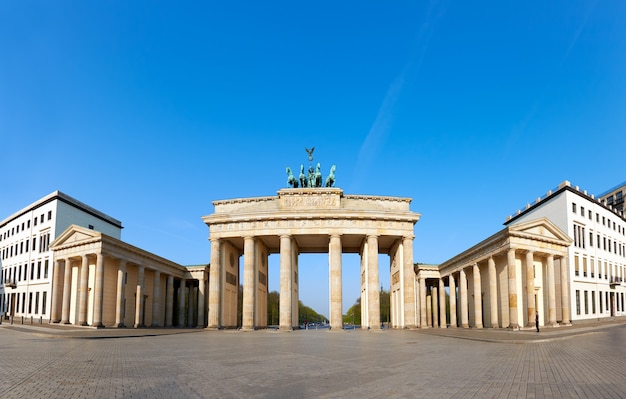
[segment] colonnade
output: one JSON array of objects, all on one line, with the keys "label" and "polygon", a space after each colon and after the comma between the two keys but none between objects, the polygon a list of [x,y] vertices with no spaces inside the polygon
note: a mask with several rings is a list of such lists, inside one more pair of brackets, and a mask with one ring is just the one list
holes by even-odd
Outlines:
[{"label": "colonnade", "polygon": [[176,276],[160,269],[156,264],[152,267],[122,258],[111,257],[99,252],[55,259],[52,286],[51,321],[56,323],[86,325],[98,327],[110,326],[119,327],[139,327],[204,326],[206,286],[205,280],[188,279],[183,275]]},{"label": "colonnade", "polygon": [[[504,251],[491,253],[488,257],[475,260],[467,264],[443,270],[439,277],[429,276],[425,273],[418,273],[420,327],[450,328],[481,328],[485,327],[517,329],[521,327],[535,326],[535,313],[538,312],[541,325],[553,326],[570,323],[568,271],[566,258],[561,255],[524,249],[509,248]],[[557,259],[558,268],[554,266]]]},{"label": "colonnade", "polygon": [[[265,242],[272,242],[271,238],[266,237],[244,236],[243,241],[243,279],[242,329],[247,330],[267,327],[267,257],[272,250]],[[238,262],[233,265],[232,258],[241,256],[241,250],[228,239],[211,238],[211,257],[208,324],[208,328],[227,328],[237,326],[232,313],[236,308],[236,297],[229,294],[229,287],[240,283],[233,277],[229,278],[228,274],[235,275],[238,270]],[[292,234],[280,234],[278,238],[278,248],[274,249],[280,255],[280,285],[279,330],[291,330],[298,325],[298,253],[311,251],[311,237],[303,237]],[[359,251],[361,259],[361,311],[363,328],[380,329],[381,325],[380,317],[378,256],[380,251],[379,236],[372,234],[360,237],[361,243]],[[402,277],[398,282],[402,296],[392,303],[392,314],[402,314],[401,318],[393,320],[394,325],[416,327],[413,283],[415,279],[415,273],[413,267],[412,236],[394,238],[399,243],[393,247],[402,255],[397,256],[401,263]],[[329,284],[329,315],[331,329],[342,329],[342,255],[345,248],[344,237],[340,234],[331,233],[327,235],[317,235],[315,242],[326,242],[328,250]],[[349,239],[354,242],[354,235]]]}]

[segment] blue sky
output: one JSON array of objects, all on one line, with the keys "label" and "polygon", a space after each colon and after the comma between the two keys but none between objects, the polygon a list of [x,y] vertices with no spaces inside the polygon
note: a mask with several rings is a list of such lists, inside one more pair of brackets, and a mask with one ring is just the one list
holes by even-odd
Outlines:
[{"label": "blue sky", "polygon": [[[501,229],[506,217],[566,179],[596,195],[623,181],[626,140],[626,3],[617,1],[440,2],[186,2],[153,2],[3,1],[0,8],[0,219],[58,189],[124,222],[123,240],[184,265],[210,261],[208,230],[200,218],[213,212],[212,200],[271,195],[286,185],[285,165],[294,168],[307,161],[304,148],[313,146],[324,175],[336,163],[337,186],[347,193],[412,197],[411,210],[423,214],[415,229],[415,262],[441,263]],[[326,256],[300,255],[301,300],[322,313],[328,314],[328,281]],[[358,297],[358,258],[344,257],[344,310]],[[270,259],[270,289],[278,289],[278,256]],[[381,282],[388,289],[387,256],[382,256]]]}]

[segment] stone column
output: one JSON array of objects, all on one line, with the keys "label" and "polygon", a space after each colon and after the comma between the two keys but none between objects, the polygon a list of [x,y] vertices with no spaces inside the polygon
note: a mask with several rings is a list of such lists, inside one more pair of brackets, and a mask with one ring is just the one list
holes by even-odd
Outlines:
[{"label": "stone column", "polygon": [[468,306],[467,283],[467,278],[464,269],[461,269],[459,275],[460,273],[459,282],[460,299],[461,309],[461,328],[469,328],[469,323],[468,318],[469,314]]},{"label": "stone column", "polygon": [[431,302],[432,306],[431,310],[432,314],[432,327],[435,328],[439,328],[439,322],[438,318],[439,314],[438,309],[439,309],[438,296],[438,290],[436,286],[431,287]]},{"label": "stone column", "polygon": [[445,289],[444,281],[440,277],[439,282],[439,291],[438,289],[439,295],[439,312],[440,328],[447,328],[446,310]]},{"label": "stone column", "polygon": [[61,272],[62,268],[60,259],[55,259],[54,263],[52,287],[51,310],[51,321],[54,323],[58,323],[61,319],[58,309],[58,304],[59,298],[62,294],[60,280],[61,282]]},{"label": "stone column", "polygon": [[527,251],[525,260],[526,274],[526,283],[527,306],[527,322],[526,326],[533,327],[535,323],[535,316],[536,306],[535,302],[534,267],[533,261],[534,257],[534,251]]},{"label": "stone column", "polygon": [[490,316],[491,328],[499,328],[499,320],[497,298],[497,283],[495,263],[493,257],[489,257],[488,262],[489,293],[490,311]]},{"label": "stone column", "polygon": [[381,329],[380,308],[379,275],[378,268],[378,238],[375,234],[367,236],[368,246],[368,280],[367,284],[368,298],[368,320],[370,329]]},{"label": "stone column", "polygon": [[185,303],[186,293],[186,279],[182,278],[180,282],[179,290],[178,303],[179,306],[178,311],[178,327],[185,327],[185,307],[186,301]]},{"label": "stone column", "polygon": [[161,285],[160,272],[155,270],[153,280],[153,287],[152,310],[152,321],[151,325],[155,327],[162,327],[161,303]]},{"label": "stone column", "polygon": [[117,281],[116,304],[116,316],[115,327],[124,327],[125,309],[124,310],[125,294],[125,282],[126,260],[120,260],[119,262],[117,274]]},{"label": "stone column", "polygon": [[508,280],[509,302],[509,328],[514,329],[519,329],[518,316],[518,310],[517,285],[517,281],[515,259],[515,248],[510,248],[507,252],[507,266]]},{"label": "stone column", "polygon": [[195,297],[196,291],[195,285],[193,280],[191,280],[188,288],[187,303],[187,320],[186,327],[197,327],[194,323],[194,315],[196,311],[195,307],[196,307]]},{"label": "stone column", "polygon": [[88,294],[88,280],[89,270],[88,259],[87,255],[82,255],[82,262],[80,272],[80,291],[79,314],[79,325],[84,326],[88,325],[87,320]]},{"label": "stone column", "polygon": [[555,285],[554,264],[554,256],[550,253],[547,258],[547,274],[548,280],[547,284],[548,294],[548,324],[551,326],[557,326],[556,317],[556,289]]},{"label": "stone column", "polygon": [[255,285],[255,258],[254,253],[255,245],[255,241],[254,237],[248,236],[244,238],[244,274],[243,294],[242,315],[242,330],[253,330],[255,327],[254,323],[255,317],[255,300],[256,294],[254,289]]},{"label": "stone column", "polygon": [[[566,257],[562,257],[560,260],[561,291],[562,320],[562,324],[570,324],[570,310],[569,287],[568,270],[569,266],[568,261]],[[599,266],[598,268],[598,275],[599,273]]]},{"label": "stone column", "polygon": [[419,280],[420,305],[420,328],[428,328],[427,314],[426,295],[426,285],[424,277],[420,277]]},{"label": "stone column", "polygon": [[402,243],[403,249],[403,280],[402,284],[403,288],[403,298],[400,298],[404,312],[404,328],[413,329],[417,327],[417,321],[415,315],[416,312],[415,305],[416,300],[414,291],[415,277],[415,273],[413,259],[413,236],[405,236]]},{"label": "stone column", "polygon": [[330,325],[331,329],[339,330],[343,329],[342,316],[342,248],[341,237],[338,235],[330,235],[329,252],[329,262],[330,266],[329,270],[330,284]]},{"label": "stone column", "polygon": [[482,295],[481,280],[480,271],[478,265],[474,263],[473,268],[473,281],[474,303],[474,320],[475,318],[474,327],[477,328],[483,328],[482,317]]},{"label": "stone column", "polygon": [[456,312],[457,314],[456,303],[456,287],[454,278],[452,274],[448,275],[449,280],[450,300],[450,328],[457,328],[457,317]]},{"label": "stone column", "polygon": [[221,315],[220,302],[222,286],[221,279],[221,273],[222,266],[220,260],[221,243],[219,239],[211,239],[211,260],[209,272],[209,291],[208,328],[216,329],[221,327]]},{"label": "stone column", "polygon": [[166,299],[166,308],[165,327],[172,327],[173,323],[174,294],[174,277],[171,275],[167,275]]},{"label": "stone column", "polygon": [[144,266],[138,265],[137,281],[135,303],[135,319],[134,328],[143,327],[143,294],[144,278],[145,270]]},{"label": "stone column", "polygon": [[99,253],[96,256],[95,283],[94,292],[95,290],[94,297],[93,326],[98,327],[103,327],[102,319],[103,305],[103,296],[104,274],[104,258],[103,254]]},{"label": "stone column", "polygon": [[292,265],[291,242],[291,235],[282,235],[280,238],[280,293],[279,316],[279,330],[292,331]]},{"label": "stone column", "polygon": [[71,292],[71,278],[72,272],[71,261],[69,258],[65,258],[64,273],[64,285],[63,291],[61,323],[66,324],[70,324],[69,317],[70,310]]},{"label": "stone column", "polygon": [[206,286],[206,282],[204,272],[202,276],[199,280],[198,295],[198,327],[203,328],[205,327],[205,316]]}]

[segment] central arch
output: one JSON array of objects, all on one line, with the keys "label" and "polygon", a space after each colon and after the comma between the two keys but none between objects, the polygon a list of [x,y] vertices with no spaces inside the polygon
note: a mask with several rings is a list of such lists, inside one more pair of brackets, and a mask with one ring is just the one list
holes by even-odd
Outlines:
[{"label": "central arch", "polygon": [[416,328],[415,291],[415,275],[413,260],[414,226],[421,216],[409,210],[411,199],[395,197],[346,195],[338,188],[292,188],[279,190],[277,196],[214,201],[215,213],[202,218],[209,228],[211,247],[211,262],[209,284],[209,328],[231,328],[237,325],[237,293],[239,282],[239,257],[243,255],[243,280],[242,329],[267,328],[267,259],[270,254],[280,254],[280,330],[289,330],[298,325],[298,253],[329,253],[330,326],[334,329],[342,329],[342,253],[356,253],[360,255],[362,328],[380,329],[378,255],[383,252],[390,255],[390,291],[392,295],[392,326],[400,328]]}]

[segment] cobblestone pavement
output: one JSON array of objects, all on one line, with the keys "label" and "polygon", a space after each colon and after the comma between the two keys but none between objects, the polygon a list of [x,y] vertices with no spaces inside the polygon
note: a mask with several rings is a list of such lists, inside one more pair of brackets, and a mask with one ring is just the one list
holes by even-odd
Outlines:
[{"label": "cobblestone pavement", "polygon": [[326,330],[285,332],[267,331],[250,332],[152,329],[91,329],[10,326],[5,323],[0,327],[0,398],[282,398],[301,397],[346,398],[358,397],[397,398],[433,397],[440,398],[626,398],[626,324],[622,322],[583,327],[546,330],[539,333],[533,331],[477,330],[360,331],[330,332]]}]

